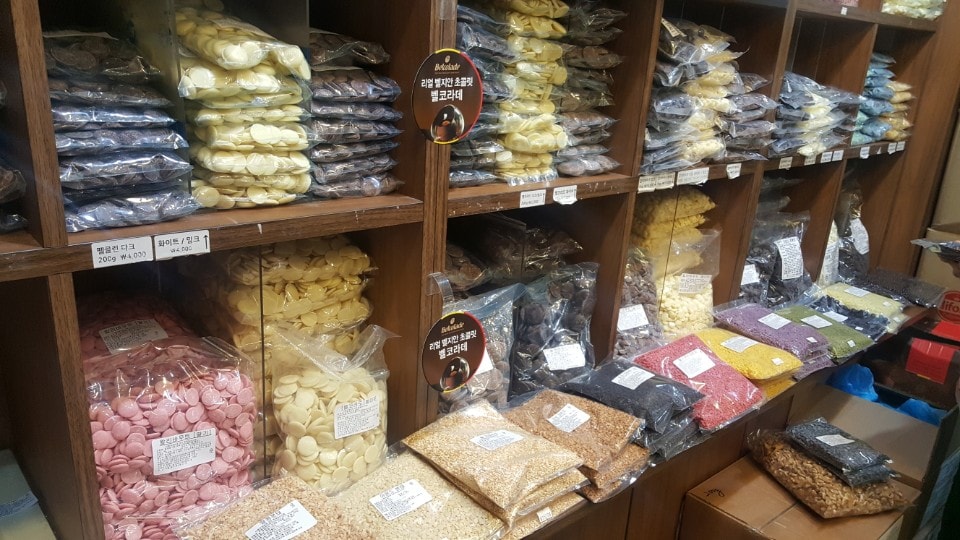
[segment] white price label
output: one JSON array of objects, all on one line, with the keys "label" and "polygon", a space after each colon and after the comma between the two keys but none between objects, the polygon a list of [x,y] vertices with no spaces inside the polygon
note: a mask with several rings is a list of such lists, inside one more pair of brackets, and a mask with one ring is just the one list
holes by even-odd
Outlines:
[{"label": "white price label", "polygon": [[896,145],[896,150],[899,152],[904,150],[905,148],[905,141],[898,141]]},{"label": "white price label", "polygon": [[305,509],[299,501],[294,500],[252,527],[245,532],[246,537],[251,540],[289,540],[316,526],[318,522],[316,518]]},{"label": "white price label", "polygon": [[807,166],[812,165],[816,163],[816,155],[812,156],[808,156],[804,158],[803,166]]},{"label": "white price label", "polygon": [[654,377],[654,374],[639,367],[630,367],[612,379],[612,382],[631,390],[635,390],[642,383]]},{"label": "white price label", "polygon": [[505,430],[497,430],[492,432],[486,433],[472,438],[471,442],[489,451],[494,451],[516,442],[522,440],[523,436],[513,432]]},{"label": "white price label", "polygon": [[638,191],[640,193],[650,192],[661,189],[668,189],[673,187],[675,182],[675,173],[669,172],[671,173],[663,173],[656,175],[643,177],[639,178]]},{"label": "white price label", "polygon": [[205,254],[210,252],[209,230],[193,231],[163,235],[158,235],[153,237],[155,256],[156,260],[163,260],[181,256]]},{"label": "white price label", "polygon": [[869,253],[870,249],[869,238],[869,234],[859,217],[850,221],[851,234],[855,250],[862,255]]},{"label": "white price label", "polygon": [[577,185],[572,185],[568,186],[557,187],[553,189],[553,201],[558,204],[565,205],[574,204],[577,200]]},{"label": "white price label", "polygon": [[368,431],[381,425],[380,410],[380,397],[375,396],[362,400],[349,403],[339,404],[334,408],[334,430],[335,439],[340,439]]},{"label": "white price label", "polygon": [[836,162],[837,161],[841,161],[843,158],[843,154],[844,154],[843,150],[837,150],[833,152],[833,157],[832,161]]},{"label": "white price label", "polygon": [[538,519],[539,523],[543,524],[549,521],[554,517],[552,511],[549,507],[545,507],[535,513]]},{"label": "white price label", "polygon": [[385,491],[373,497],[369,501],[386,521],[391,521],[408,513],[433,500],[433,498],[416,479],[412,479]]},{"label": "white price label", "polygon": [[853,286],[845,288],[845,293],[861,298],[867,296],[870,292],[863,289],[856,287]]},{"label": "white price label", "polygon": [[571,404],[567,404],[547,420],[558,429],[567,433],[572,432],[590,419],[590,415],[584,411],[581,410]]},{"label": "white price label", "polygon": [[678,185],[701,184],[707,181],[709,177],[709,168],[703,167],[705,168],[700,168],[682,171],[677,173],[676,184]]},{"label": "white price label", "polygon": [[776,357],[771,360],[774,365],[779,366],[783,365],[784,362],[781,358],[777,357]]},{"label": "white price label", "polygon": [[191,432],[151,440],[152,447],[154,475],[160,475],[181,470],[214,461],[216,457],[217,430],[213,428]]},{"label": "white price label", "polygon": [[99,334],[112,355],[135,347],[147,342],[170,337],[155,319],[143,319],[128,322],[113,327],[102,329]]},{"label": "white price label", "polygon": [[843,16],[847,15],[848,9],[845,5],[844,7],[841,7],[840,14]]},{"label": "white price label", "polygon": [[617,324],[617,331],[622,332],[641,327],[647,326],[650,324],[644,307],[641,303],[637,305],[625,307],[620,309]]},{"label": "white price label", "polygon": [[751,347],[760,344],[756,341],[745,336],[739,336],[732,338],[730,338],[721,343],[722,346],[737,353],[742,353]]},{"label": "white price label", "polygon": [[812,315],[801,319],[804,323],[808,325],[817,329],[820,329],[832,326],[832,323],[821,317],[816,315]]},{"label": "white price label", "polygon": [[557,371],[577,368],[585,366],[586,362],[583,350],[579,344],[568,344],[548,349],[544,349],[543,353],[547,362],[548,369],[552,371]]},{"label": "white price label", "polygon": [[825,152],[821,155],[820,162],[821,163],[830,163],[832,160],[832,152],[827,151],[829,152]]},{"label": "white price label", "polygon": [[860,158],[863,159],[868,159],[870,155],[870,148],[869,146],[865,146],[860,149],[859,154]]},{"label": "white price label", "polygon": [[726,165],[726,174],[729,179],[733,179],[739,177],[741,173],[742,167],[742,163],[735,163]]},{"label": "white price label", "polygon": [[784,157],[786,158],[781,158],[779,164],[778,168],[782,170],[788,170],[792,167],[793,159],[792,157]]},{"label": "white price label", "polygon": [[137,237],[95,242],[91,244],[91,251],[93,268],[102,268],[136,263],[154,260],[153,244],[151,237]]},{"label": "white price label", "polygon": [[823,315],[838,322],[842,323],[849,318],[845,316],[833,311],[828,311],[823,313]]},{"label": "white price label", "polygon": [[523,208],[541,206],[546,203],[546,189],[541,189],[539,190],[525,191],[520,194],[519,208]]},{"label": "white price label", "polygon": [[848,340],[847,342],[848,346],[852,347],[856,347],[856,343],[852,340]]},{"label": "white price label", "polygon": [[743,286],[758,283],[760,282],[760,278],[758,270],[755,264],[746,264],[744,267],[741,279],[741,286]]},{"label": "white price label", "polygon": [[817,339],[811,336],[809,336],[805,339],[809,342],[815,344],[817,343]]},{"label": "white price label", "polygon": [[786,280],[800,278],[803,274],[803,256],[799,237],[792,236],[774,241],[777,247],[781,258],[781,279]]},{"label": "white price label", "polygon": [[831,447],[849,444],[854,442],[854,440],[845,437],[839,434],[834,434],[830,435],[825,435],[816,437],[816,439]]},{"label": "white price label", "polygon": [[896,152],[896,143],[889,143],[887,149],[888,154],[892,154]]},{"label": "white price label", "polygon": [[475,375],[479,375],[487,372],[493,370],[493,363],[487,349],[485,347],[484,353]]},{"label": "white price label", "polygon": [[775,313],[771,313],[757,320],[761,323],[773,329],[778,330],[791,322],[789,320]]},{"label": "white price label", "polygon": [[715,363],[709,358],[705,352],[700,349],[695,349],[674,360],[673,363],[679,369],[690,379],[692,379],[714,367]]},{"label": "white price label", "polygon": [[680,277],[680,281],[678,289],[681,294],[695,294],[699,293],[712,283],[712,276],[707,275],[682,273]]}]

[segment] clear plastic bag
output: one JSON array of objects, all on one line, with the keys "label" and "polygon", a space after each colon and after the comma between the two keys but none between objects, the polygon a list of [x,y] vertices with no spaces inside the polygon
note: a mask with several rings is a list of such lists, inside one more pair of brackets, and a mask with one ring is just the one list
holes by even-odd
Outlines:
[{"label": "clear plastic bag", "polygon": [[85,363],[135,348],[149,341],[184,336],[195,337],[185,320],[165,301],[158,296],[144,293],[134,294],[116,291],[79,296],[77,303],[77,311],[80,336],[81,360]]},{"label": "clear plastic bag", "polygon": [[802,323],[814,328],[824,336],[829,341],[829,349],[831,357],[839,361],[847,358],[860,351],[872,346],[874,342],[871,338],[828,317],[821,316],[817,311],[802,305],[795,305],[778,311],[777,314],[797,323]]},{"label": "clear plastic bag", "polygon": [[12,232],[26,228],[27,224],[28,224],[26,218],[16,213],[0,208],[0,234]]},{"label": "clear plastic bag", "polygon": [[162,110],[146,108],[141,109],[114,107],[86,106],[79,106],[62,103],[54,102],[51,109],[55,131],[71,131],[134,128],[158,128],[167,127],[174,124],[175,120]]},{"label": "clear plastic bag", "polygon": [[575,134],[582,134],[597,130],[607,130],[615,124],[617,120],[596,111],[585,111],[583,112],[571,112],[558,115],[558,119],[561,127],[568,133]]},{"label": "clear plastic bag", "polygon": [[304,150],[316,144],[316,136],[312,131],[297,123],[270,124],[258,123],[251,124],[230,124],[219,126],[197,127],[192,130],[192,139],[197,140],[213,150],[237,151],[250,152],[293,151]]},{"label": "clear plastic bag", "polygon": [[863,197],[859,184],[855,181],[846,181],[843,186],[836,207],[834,218],[840,238],[839,276],[843,279],[849,280],[864,275],[869,271],[870,251],[869,233],[863,224],[861,218],[861,213]]},{"label": "clear plastic bag", "polygon": [[699,338],[720,358],[754,383],[759,383],[786,377],[803,366],[801,360],[787,351],[770,346],[719,328],[711,328],[698,331],[695,335]]},{"label": "clear plastic bag", "polygon": [[131,152],[123,154],[109,154],[98,156],[72,157],[60,160],[60,179],[63,186],[76,189],[96,187],[133,185],[149,183],[154,184],[172,180],[190,172],[191,166],[176,154],[165,152],[150,153],[146,152]]},{"label": "clear plastic bag", "polygon": [[[204,207],[225,210],[235,208],[251,208],[263,206],[275,206],[292,203],[299,199],[306,190],[290,191],[273,187],[249,186],[227,186],[215,187],[202,180],[196,179],[192,182],[191,192],[200,205]],[[281,176],[296,176],[300,179],[305,175],[277,175]],[[263,178],[275,178],[273,177],[259,177]],[[221,176],[233,176],[228,174]]]},{"label": "clear plastic bag", "polygon": [[23,196],[26,190],[26,182],[19,170],[15,169],[0,158],[0,203],[6,203],[18,199]]},{"label": "clear plastic bag", "polygon": [[389,139],[398,135],[402,132],[392,123],[357,121],[333,120],[313,119],[309,125],[317,142],[327,144],[338,144],[373,141]]},{"label": "clear plastic bag", "polygon": [[644,430],[637,442],[652,453],[664,459],[671,459],[685,450],[701,442],[705,437],[701,432],[698,424],[691,413],[680,413],[675,416],[662,434],[649,430]]},{"label": "clear plastic bag", "polygon": [[505,39],[480,27],[475,27],[463,22],[457,22],[457,48],[472,57],[477,56],[483,56],[502,63],[516,62],[520,57],[510,46]]},{"label": "clear plastic bag", "polygon": [[636,357],[635,363],[645,369],[689,386],[705,396],[693,405],[693,414],[704,431],[715,431],[762,404],[764,395],[749,380],[721,360],[696,336],[687,336],[670,344]]},{"label": "clear plastic bag", "polygon": [[557,151],[568,146],[568,135],[560,125],[551,125],[546,129],[528,133],[506,133],[499,139],[504,147],[516,153],[531,154],[544,154]]},{"label": "clear plastic bag", "polygon": [[482,234],[473,236],[472,246],[477,254],[490,263],[490,269],[493,274],[492,283],[500,285],[509,284],[521,281],[528,282],[565,265],[565,258],[583,250],[580,244],[561,231],[547,227],[534,226],[500,215],[490,215],[479,218],[474,224]]},{"label": "clear plastic bag", "polygon": [[359,68],[340,68],[314,72],[309,84],[314,99],[322,101],[343,102],[394,102],[402,92],[398,84],[390,78]]},{"label": "clear plastic bag", "polygon": [[567,34],[567,29],[559,22],[547,17],[542,17],[530,15],[514,11],[497,12],[500,17],[508,25],[510,34],[527,37],[535,37],[541,39],[548,39],[552,40],[561,38]]},{"label": "clear plastic bag", "polygon": [[176,32],[181,44],[197,56],[214,63],[227,70],[249,69],[264,63],[305,80],[310,78],[310,67],[300,48],[294,45],[281,42],[263,31],[247,23],[219,12],[182,7],[176,10]]},{"label": "clear plastic bag", "polygon": [[588,144],[577,146],[570,146],[557,152],[555,157],[558,162],[573,160],[573,159],[597,156],[607,153],[610,150],[605,146],[597,144]]},{"label": "clear plastic bag", "polygon": [[691,96],[675,90],[665,89],[661,90],[655,90],[651,105],[651,115],[655,121],[673,124],[679,124],[689,119],[696,109],[696,104]]},{"label": "clear plastic bag", "polygon": [[831,319],[841,323],[848,327],[868,336],[875,341],[884,335],[887,331],[889,320],[885,317],[861,310],[848,307],[837,300],[828,296],[823,296],[808,303],[809,307]]},{"label": "clear plastic bag", "polygon": [[345,178],[358,174],[371,175],[384,173],[392,169],[398,163],[387,154],[379,154],[371,156],[329,163],[315,163],[312,172],[312,176],[317,184],[333,183]]},{"label": "clear plastic bag", "polygon": [[310,117],[310,113],[298,105],[286,105],[268,108],[238,108],[216,109],[197,106],[187,103],[186,108],[187,120],[194,126],[218,126],[229,124],[276,123],[301,123]]},{"label": "clear plastic bag", "polygon": [[377,141],[340,144],[323,144],[316,146],[309,151],[309,159],[315,163],[329,163],[378,155],[385,154],[398,146],[397,142],[390,140]]},{"label": "clear plastic bag", "polygon": [[68,232],[77,232],[89,229],[123,227],[156,223],[178,219],[193,213],[202,207],[190,194],[178,189],[135,195],[111,197],[87,204],[65,208],[66,225]]},{"label": "clear plastic bag", "polygon": [[247,95],[295,94],[299,97],[305,93],[300,83],[293,78],[279,73],[267,66],[257,66],[250,69],[229,70],[210,62],[181,51],[179,60],[180,68],[180,79],[178,83],[178,92],[181,97],[193,100],[215,100]]},{"label": "clear plastic bag", "polygon": [[830,343],[824,336],[812,328],[802,324],[794,323],[766,308],[751,303],[735,302],[734,303],[718,307],[715,315],[719,324],[741,334],[761,342],[790,352],[805,362],[817,355],[827,352]]},{"label": "clear plastic bag", "polygon": [[141,56],[133,45],[104,33],[90,33],[74,31],[45,32],[43,36],[46,68],[48,75],[73,79],[92,79],[109,80],[127,83],[143,83],[160,77],[160,71],[151,65]]},{"label": "clear plastic bag", "polygon": [[801,246],[810,218],[807,213],[796,214],[770,213],[757,218],[755,222],[749,260],[757,266],[758,271],[767,282],[767,289],[763,296],[764,305],[771,307],[797,301],[813,287],[813,282],[805,268]]},{"label": "clear plastic bag", "polygon": [[558,498],[542,508],[538,512],[529,514],[520,518],[501,539],[505,540],[520,540],[547,526],[553,521],[573,512],[586,503],[582,497],[575,493],[569,493]]},{"label": "clear plastic bag", "polygon": [[310,113],[316,118],[343,120],[355,120],[377,122],[397,122],[403,117],[402,113],[388,104],[380,103],[354,102],[336,102],[312,101],[310,105]]},{"label": "clear plastic bag", "polygon": [[305,155],[299,152],[279,152],[271,153],[216,150],[200,145],[191,145],[190,154],[196,164],[214,172],[244,174],[258,176],[282,174],[296,174],[308,172],[311,168],[310,162]]},{"label": "clear plastic bag", "polygon": [[549,97],[555,104],[558,112],[583,112],[600,107],[606,107],[614,104],[612,94],[608,92],[588,90],[572,88],[568,86],[554,87]]},{"label": "clear plastic bag", "polygon": [[662,332],[659,321],[659,303],[652,262],[638,248],[632,248],[628,251],[621,297],[621,307],[617,320],[617,340],[613,354],[614,358],[631,359],[641,353],[661,345]]},{"label": "clear plastic bag", "polygon": [[455,482],[481,495],[502,509],[509,509],[541,486],[581,465],[583,460],[574,453],[540,437],[527,432],[506,419],[488,403],[482,401],[445,416],[404,439],[404,443]]},{"label": "clear plastic bag", "polygon": [[505,150],[504,146],[494,138],[478,138],[465,141],[461,141],[450,146],[452,155],[457,157],[476,156],[490,154],[494,154]]},{"label": "clear plastic bag", "polygon": [[[351,355],[343,355],[330,348],[328,336],[315,337],[291,330],[281,330],[270,343],[272,370],[274,381],[271,404],[278,423],[279,435],[284,438],[284,443],[274,456],[274,475],[284,471],[297,476],[322,492],[329,495],[345,489],[382,465],[386,457],[387,401],[386,379],[389,375],[382,349],[387,339],[395,336],[379,326],[370,325],[360,334],[357,351]],[[347,475],[342,475],[341,467],[349,470]]]},{"label": "clear plastic bag", "polygon": [[778,482],[814,512],[827,519],[841,517],[873,514],[906,507],[909,503],[894,483],[887,482],[875,483],[857,487],[850,487],[813,458],[791,445],[789,437],[783,433],[762,431],[747,438],[753,458]]},{"label": "clear plastic bag", "polygon": [[172,102],[155,90],[146,86],[109,82],[101,82],[57,79],[52,77],[47,80],[51,100],[68,103],[109,107],[117,106],[126,107],[141,107],[164,108],[172,106]]},{"label": "clear plastic bag", "polygon": [[446,246],[445,267],[445,274],[454,292],[463,292],[488,282],[492,277],[485,264],[470,252],[455,244],[447,242]]},{"label": "clear plastic bag", "polygon": [[563,0],[495,0],[494,4],[504,9],[508,9],[522,13],[535,16],[554,18],[561,18],[567,15],[569,11],[569,7]]},{"label": "clear plastic bag", "polygon": [[565,83],[568,75],[565,67],[558,61],[549,62],[531,61],[522,61],[508,66],[506,72],[519,78],[538,83],[558,85]]},{"label": "clear plastic bag", "polygon": [[560,390],[583,396],[643,419],[645,424],[644,429],[660,433],[666,432],[672,419],[681,412],[690,410],[696,402],[704,397],[699,392],[679,382],[655,374],[638,367],[630,361],[620,360],[613,360],[592,371],[561,385]]},{"label": "clear plastic bag", "polygon": [[293,193],[305,193],[310,182],[310,175],[305,173],[278,175],[259,176],[212,172],[202,168],[194,168],[194,180],[199,180],[214,188],[233,188],[233,189],[254,187],[279,189]]},{"label": "clear plastic bag", "polygon": [[917,305],[931,308],[939,306],[945,291],[942,287],[883,268],[876,268],[863,278],[866,284],[870,284],[880,289]]},{"label": "clear plastic bag", "polygon": [[527,286],[527,294],[520,300],[516,318],[516,337],[511,359],[511,395],[516,396],[544,387],[553,388],[590,370],[595,364],[593,347],[590,341],[590,321],[596,302],[596,263],[583,263],[559,268]]},{"label": "clear plastic bag", "polygon": [[590,144],[599,144],[604,142],[611,137],[611,133],[604,129],[599,129],[580,134],[572,135],[567,136],[568,146],[578,146]]},{"label": "clear plastic bag", "polygon": [[863,311],[886,318],[889,322],[886,329],[892,333],[897,331],[902,323],[906,321],[907,317],[903,312],[905,305],[898,301],[891,298],[867,291],[863,289],[843,283],[837,283],[822,290],[823,295],[831,297],[850,308]]},{"label": "clear plastic bag", "polygon": [[493,183],[498,181],[498,175],[492,172],[483,170],[451,170],[449,176],[449,184],[451,188],[478,186]]},{"label": "clear plastic bag", "polygon": [[577,454],[583,461],[583,466],[596,470],[606,469],[643,426],[643,422],[635,416],[582,397],[567,394],[548,389],[543,389],[503,413],[507,419],[529,432],[536,434]]},{"label": "clear plastic bag", "polygon": [[[217,339],[181,336],[154,341],[84,365],[94,457],[96,461],[101,505],[107,537],[116,538],[147,534],[170,534],[173,520],[180,515],[203,511],[204,507],[223,503],[249,490],[255,457],[254,432],[259,415],[250,362],[237,351]],[[183,467],[176,449],[177,443],[186,438],[193,439],[197,445],[215,456],[205,462]],[[177,489],[181,482],[192,487],[188,492]]]},{"label": "clear plastic bag", "polygon": [[373,65],[384,64],[390,61],[390,56],[379,43],[358,40],[344,35],[317,29],[310,29],[310,62],[312,67],[316,67],[331,64],[350,64],[355,63],[367,65]]},{"label": "clear plastic bag", "polygon": [[165,128],[137,129],[103,129],[84,131],[59,132],[55,134],[55,141],[57,153],[62,156],[73,156],[99,154],[106,152],[138,152],[158,150],[173,150],[187,148],[187,140],[173,129]]},{"label": "clear plastic bag", "polygon": [[560,45],[563,49],[563,60],[568,67],[590,69],[611,69],[622,63],[625,58],[605,48],[597,46],[581,46],[565,43]]},{"label": "clear plastic bag", "polygon": [[495,17],[479,9],[470,7],[458,2],[457,9],[457,20],[473,27],[479,27],[487,31],[497,35],[507,35],[510,30],[506,22],[500,17]]},{"label": "clear plastic bag", "polygon": [[[713,295],[712,281],[718,272],[720,240],[720,231],[708,230],[688,238],[678,235],[668,242],[668,254],[650,251],[652,257],[665,256],[662,260],[654,259],[660,301],[659,316],[664,335],[668,337],[678,337],[710,326],[712,321]],[[667,276],[661,280],[660,276]]]},{"label": "clear plastic bag", "polygon": [[309,193],[314,196],[323,199],[335,199],[379,196],[395,192],[403,183],[390,174],[366,174],[360,175],[349,175],[338,179],[334,182],[325,184],[314,183],[310,186]]},{"label": "clear plastic bag", "polygon": [[568,176],[578,177],[589,176],[606,173],[612,171],[620,166],[620,163],[613,159],[603,155],[594,155],[571,159],[558,164],[557,169],[559,173]]}]

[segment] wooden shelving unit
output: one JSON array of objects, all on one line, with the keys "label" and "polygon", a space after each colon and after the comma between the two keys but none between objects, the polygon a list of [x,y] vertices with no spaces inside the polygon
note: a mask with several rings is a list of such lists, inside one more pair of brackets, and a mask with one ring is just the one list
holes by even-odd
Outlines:
[{"label": "wooden shelving unit", "polygon": [[[610,5],[630,12],[618,25],[625,33],[608,47],[628,60],[613,70],[615,104],[603,112],[616,118],[609,154],[622,165],[611,174],[514,187],[500,184],[458,189],[448,188],[449,148],[427,144],[414,124],[409,93],[417,67],[433,50],[456,45],[456,0],[354,1],[313,0],[235,1],[226,4],[284,40],[305,46],[310,24],[384,44],[393,60],[377,70],[399,82],[404,91],[395,106],[404,112],[394,174],[404,182],[398,193],[374,198],[313,202],[266,209],[207,212],[164,224],[70,234],[66,233],[40,32],[59,26],[102,26],[119,33],[134,31],[145,46],[162,49],[171,26],[172,0],[101,0],[70,4],[48,0],[0,0],[0,78],[8,89],[7,106],[0,111],[0,146],[30,184],[21,206],[31,225],[26,231],[0,236],[0,299],[5,307],[0,333],[0,445],[13,448],[55,531],[63,538],[101,538],[102,530],[80,353],[75,291],[111,287],[117,275],[169,273],[168,263],[147,263],[109,272],[92,269],[92,242],[198,230],[210,230],[211,250],[218,251],[345,232],[374,258],[380,271],[368,293],[375,309],[372,321],[402,336],[388,343],[390,438],[396,440],[426,424],[435,414],[436,400],[419,371],[419,351],[427,329],[441,313],[441,297],[430,293],[429,274],[443,270],[448,225],[468,216],[504,211],[560,227],[585,247],[578,260],[599,261],[598,296],[591,332],[598,358],[605,358],[613,348],[625,259],[636,196],[682,184],[699,184],[719,205],[708,217],[723,230],[719,275],[713,283],[717,303],[736,298],[764,174],[806,179],[791,191],[790,211],[810,211],[812,221],[802,246],[807,271],[817,276],[843,176],[856,176],[865,192],[864,221],[871,235],[872,264],[910,272],[918,255],[907,243],[922,234],[933,202],[952,129],[960,78],[955,52],[960,45],[960,2],[949,2],[940,21],[921,21],[880,13],[880,0],[862,0],[858,8],[845,8],[824,0],[610,0]],[[872,50],[895,55],[897,78],[914,86],[912,139],[903,145],[885,143],[835,149],[816,157],[792,156],[732,164],[712,164],[677,173],[645,177],[639,176],[661,16],[679,17],[714,26],[737,37],[741,71],[760,73],[772,82],[760,91],[775,99],[784,73],[790,70],[859,94]],[[807,387],[801,383],[754,414],[715,434],[708,442],[643,475],[634,487],[602,505],[593,505],[547,528],[539,537],[673,538],[684,492],[743,455],[743,436],[757,425],[783,425],[791,398]],[[576,203],[558,204],[554,190],[576,186]],[[544,190],[543,206],[521,204],[521,194]]]}]

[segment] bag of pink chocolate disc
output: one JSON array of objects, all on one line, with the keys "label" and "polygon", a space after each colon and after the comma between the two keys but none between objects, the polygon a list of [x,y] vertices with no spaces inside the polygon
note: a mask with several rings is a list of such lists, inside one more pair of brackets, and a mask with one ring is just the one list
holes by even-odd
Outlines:
[{"label": "bag of pink chocolate disc", "polygon": [[237,350],[217,339],[180,336],[153,340],[85,365],[85,379],[88,393],[90,421],[105,538],[171,538],[174,520],[202,512],[206,506],[222,504],[247,493],[251,488],[255,458],[254,441],[262,431],[258,395],[251,378],[251,362]]}]

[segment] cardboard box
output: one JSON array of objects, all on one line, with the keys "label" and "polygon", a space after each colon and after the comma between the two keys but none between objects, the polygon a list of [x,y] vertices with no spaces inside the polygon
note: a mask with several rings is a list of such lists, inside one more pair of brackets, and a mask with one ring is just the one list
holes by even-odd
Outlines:
[{"label": "cardboard box", "polygon": [[[870,540],[874,539],[893,540],[899,536],[903,517],[902,511],[892,511],[869,516],[827,519],[821,518],[798,501],[749,457],[744,457],[686,493],[681,519],[679,540],[699,540],[711,538],[730,540],[774,539],[779,540]],[[919,492],[905,485],[900,485],[901,490],[912,502]]]},{"label": "cardboard box", "polygon": [[12,453],[8,450],[1,450],[0,455],[0,508],[10,504],[11,514],[0,518],[0,540],[56,540],[54,535],[27,483]]},{"label": "cardboard box", "polygon": [[[926,282],[941,286],[949,290],[960,290],[960,278],[953,276],[951,267],[940,259],[937,255],[925,249],[921,251],[919,266],[916,273],[916,277]],[[954,240],[960,240],[960,223],[947,223],[949,224],[936,225],[928,228],[925,239],[935,242],[942,242]]]},{"label": "cardboard box", "polygon": [[796,396],[788,420],[790,425],[822,416],[828,421],[869,444],[892,459],[891,468],[901,475],[899,481],[921,490],[938,436],[938,428],[886,407],[822,385],[816,385],[807,392]]}]

